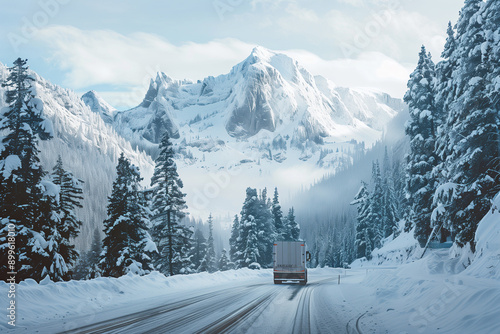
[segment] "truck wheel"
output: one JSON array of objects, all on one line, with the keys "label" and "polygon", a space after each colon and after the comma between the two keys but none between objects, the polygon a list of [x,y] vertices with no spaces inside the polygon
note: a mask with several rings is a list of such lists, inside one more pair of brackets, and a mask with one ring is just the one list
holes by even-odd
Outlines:
[{"label": "truck wheel", "polygon": [[282,282],[283,281],[274,280],[274,284],[281,284]]}]

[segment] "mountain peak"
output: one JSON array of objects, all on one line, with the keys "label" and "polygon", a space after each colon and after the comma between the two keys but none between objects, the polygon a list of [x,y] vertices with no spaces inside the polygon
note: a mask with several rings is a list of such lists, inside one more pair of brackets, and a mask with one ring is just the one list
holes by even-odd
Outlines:
[{"label": "mountain peak", "polygon": [[163,84],[167,84],[167,85],[175,81],[174,79],[163,72],[157,72],[156,78],[155,81],[157,85]]},{"label": "mountain peak", "polygon": [[269,61],[271,57],[272,57],[276,55],[276,53],[264,47],[260,46],[255,46],[257,47],[254,47],[250,55],[250,57],[252,57],[256,59],[264,60],[265,61]]},{"label": "mountain peak", "polygon": [[113,117],[113,113],[117,110],[107,103],[104,99],[100,97],[96,91],[92,90],[84,94],[81,98],[84,103],[90,108],[92,112],[96,113],[101,115],[102,119],[107,123],[112,123]]}]

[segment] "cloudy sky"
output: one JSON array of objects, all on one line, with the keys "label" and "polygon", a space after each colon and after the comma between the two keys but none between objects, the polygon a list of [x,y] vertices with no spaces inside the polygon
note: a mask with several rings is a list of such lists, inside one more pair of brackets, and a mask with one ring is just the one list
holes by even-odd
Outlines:
[{"label": "cloudy sky", "polygon": [[207,76],[227,73],[232,66],[246,58],[256,44],[288,54],[297,60],[312,73],[325,76],[340,86],[376,88],[397,97],[403,97],[408,76],[415,66],[420,45],[425,44],[437,62],[444,43],[447,22],[457,20],[463,0],[192,0],[179,1],[75,0],[1,1],[2,7],[0,14],[0,62],[9,65],[16,57],[28,58],[31,68],[50,81],[80,93],[94,89],[117,108],[133,107],[143,99],[150,78],[159,70],[175,78],[202,79]]}]

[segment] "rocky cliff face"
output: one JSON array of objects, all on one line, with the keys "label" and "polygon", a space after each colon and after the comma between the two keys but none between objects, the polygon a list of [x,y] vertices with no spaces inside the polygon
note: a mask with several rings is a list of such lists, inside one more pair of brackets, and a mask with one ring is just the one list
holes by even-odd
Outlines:
[{"label": "rocky cliff face", "polygon": [[[338,87],[320,75],[315,77],[299,64],[288,56],[257,47],[248,58],[233,67],[230,73],[196,82],[175,80],[160,72],[151,83],[143,102],[137,107],[130,110],[117,113],[115,117],[115,128],[122,134],[145,148],[151,144],[158,143],[162,133],[167,130],[173,138],[184,138],[186,134],[196,130],[200,137],[205,136],[231,137],[236,140],[250,140],[258,137],[259,133],[268,132],[289,140],[289,145],[300,149],[310,141],[321,145],[330,138],[350,140],[355,139],[360,141],[366,139],[355,135],[364,126],[373,135],[383,130],[384,126],[396,113],[404,108],[402,101],[381,93],[368,92]],[[224,132],[204,131],[211,127],[219,129],[223,125]],[[201,129],[196,123],[203,123],[207,125],[205,129]],[[347,135],[352,128],[352,136]]]}]

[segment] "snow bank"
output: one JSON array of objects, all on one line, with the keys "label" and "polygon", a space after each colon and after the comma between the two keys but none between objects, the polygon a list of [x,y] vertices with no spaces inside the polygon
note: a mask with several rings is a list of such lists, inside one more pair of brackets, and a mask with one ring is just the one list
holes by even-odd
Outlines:
[{"label": "snow bank", "polygon": [[478,226],[475,237],[476,247],[476,252],[472,264],[464,272],[467,274],[478,277],[500,279],[500,193],[498,193],[492,202],[492,208],[481,221]]},{"label": "snow bank", "polygon": [[409,232],[404,232],[404,227],[405,221],[401,220],[399,223],[399,230],[402,231],[394,240],[392,235],[383,240],[383,246],[379,249],[377,248],[372,251],[372,260],[367,260],[366,258],[356,259],[351,265],[352,268],[357,268],[373,266],[391,266],[404,264],[416,260],[421,253],[421,248],[420,248],[417,240],[413,237],[414,231],[412,230]]},{"label": "snow bank", "polygon": [[[254,280],[259,279],[272,280],[272,272],[268,270],[256,270],[242,269],[213,273],[204,273],[166,277],[157,271],[145,276],[139,276],[131,274],[117,278],[103,277],[85,281],[53,282],[47,279],[38,283],[30,278],[18,284],[16,288],[16,303],[19,307],[16,327],[31,327],[54,320],[64,320],[76,316],[81,317],[92,316],[93,319],[101,310],[110,309],[116,306],[122,306],[134,302],[164,295],[170,298],[173,293],[186,293],[193,290],[205,289],[209,290],[226,285],[229,282]],[[0,307],[8,305],[7,294],[9,285],[1,280],[0,285]],[[0,322],[0,332],[8,324]],[[145,307],[150,305],[145,302]]]},{"label": "snow bank", "polygon": [[390,325],[392,333],[493,333],[498,332],[500,308],[500,288],[497,280],[479,278],[468,275],[463,271],[457,275],[452,273],[461,269],[452,265],[454,261],[449,261],[449,249],[433,250],[421,260],[403,265],[395,270],[368,269],[366,277],[360,284],[373,290],[376,297],[373,306],[366,315],[368,319],[372,317]]},{"label": "snow bank", "polygon": [[[447,274],[457,274],[467,269],[464,274],[485,278],[491,278],[500,279],[500,193],[498,193],[492,202],[491,209],[480,222],[475,235],[476,249],[475,253],[471,252],[470,245],[461,248],[454,244],[452,248],[439,251],[438,250],[428,249],[423,260],[429,266],[433,263],[450,268]],[[414,262],[420,259],[423,249],[419,247],[417,240],[413,237],[414,231],[407,232],[402,231],[394,240],[391,236],[383,240],[383,246],[379,249],[373,250],[371,261],[364,258],[355,260],[351,265],[352,268],[368,267],[375,266],[391,266]],[[403,220],[399,222],[399,230],[403,230],[404,224]]]},{"label": "snow bank", "polygon": [[[450,249],[428,249],[425,256],[420,260],[421,249],[412,237],[413,233],[403,233],[397,238],[387,243],[379,250],[374,250],[373,254],[374,258],[370,261],[357,260],[351,266],[366,268],[366,276],[361,284],[375,290],[376,302],[366,316],[367,318],[374,317],[391,325],[391,332],[398,333],[492,333],[498,332],[500,321],[497,316],[500,312],[500,211],[500,194],[498,194],[492,203],[492,209],[480,222],[475,236],[476,252],[473,256],[470,247],[459,248],[455,246]],[[406,258],[406,263],[400,265],[395,269],[384,269],[389,265],[398,263],[403,255],[413,247],[417,250]]]}]

